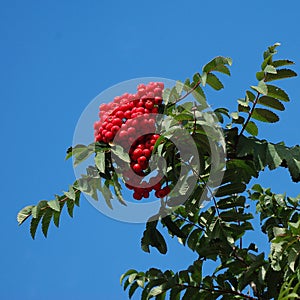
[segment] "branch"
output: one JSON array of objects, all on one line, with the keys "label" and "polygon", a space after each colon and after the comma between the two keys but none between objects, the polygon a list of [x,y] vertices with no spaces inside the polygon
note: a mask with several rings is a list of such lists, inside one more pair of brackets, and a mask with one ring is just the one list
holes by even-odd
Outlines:
[{"label": "branch", "polygon": [[[178,286],[186,288],[193,288],[199,290],[204,290],[209,292],[213,292],[222,294],[226,294],[237,295],[242,297],[245,299],[257,300],[259,298],[255,298],[251,296],[247,295],[237,291],[231,290],[226,290],[218,289],[218,287],[213,287],[213,289],[206,288],[204,287],[194,286],[182,284],[176,284],[176,286]],[[217,288],[217,290],[215,289],[216,288]]]},{"label": "branch", "polygon": [[248,116],[246,122],[245,122],[241,131],[238,136],[238,140],[239,138],[243,133],[251,118],[255,108],[257,104],[259,98],[261,94],[261,93],[258,92],[256,98],[253,103],[253,105],[250,112],[249,111]]},{"label": "branch", "polygon": [[201,84],[201,80],[198,81],[200,82],[197,82],[193,88],[184,95],[179,98],[173,103],[171,104],[175,104],[184,99],[194,91],[195,91],[197,87]]}]

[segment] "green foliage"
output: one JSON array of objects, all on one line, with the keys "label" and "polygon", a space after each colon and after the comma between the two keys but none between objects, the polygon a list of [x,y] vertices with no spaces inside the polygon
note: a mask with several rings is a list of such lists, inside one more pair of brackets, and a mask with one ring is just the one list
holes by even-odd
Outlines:
[{"label": "green foliage", "polygon": [[[300,146],[287,147],[283,142],[277,143],[257,138],[259,131],[259,121],[270,124],[280,121],[280,113],[285,110],[285,104],[291,100],[285,91],[273,83],[283,79],[295,77],[296,73],[286,67],[295,64],[287,59],[274,60],[279,44],[275,43],[264,52],[260,70],[256,74],[257,82],[246,91],[244,97],[237,100],[237,110],[232,112],[222,107],[209,112],[204,89],[206,85],[217,91],[225,88],[218,75],[230,75],[231,59],[219,56],[213,59],[190,79],[186,79],[184,83],[177,81],[173,88],[164,90],[163,95],[164,104],[160,109],[165,116],[163,130],[152,151],[166,160],[165,176],[171,187],[180,181],[181,185],[178,194],[161,201],[162,206],[157,214],[148,220],[141,241],[142,251],[149,252],[154,247],[162,254],[166,254],[168,250],[165,232],[185,247],[197,254],[197,258],[187,269],[176,272],[170,270],[164,271],[152,268],[145,272],[132,269],[123,274],[120,280],[130,299],[141,289],[141,300],[152,299],[188,300],[223,299],[300,299],[300,284],[300,215],[300,197],[289,197],[284,194],[275,194],[257,184],[246,192],[251,179],[259,178],[260,172],[266,169],[286,168],[294,182],[300,182]],[[73,156],[74,166],[93,155],[95,166],[89,166],[86,173],[71,186],[67,192],[51,201],[42,200],[37,205],[27,206],[20,211],[17,217],[19,225],[31,217],[30,233],[34,239],[40,222],[43,234],[47,236],[51,219],[58,228],[62,210],[66,202],[68,214],[72,217],[75,205],[79,205],[80,194],[84,193],[98,200],[98,192],[102,193],[108,207],[113,208],[113,192],[121,204],[126,205],[122,195],[122,176],[115,172],[112,156],[122,164],[129,163],[129,158],[122,147],[100,143],[93,143],[87,146],[81,144],[67,150],[67,159]],[[195,141],[199,155],[200,167],[196,173],[193,159],[185,160],[180,157],[178,150],[170,140],[178,138],[175,131],[179,128],[185,129]],[[270,244],[270,252],[268,256],[260,252],[255,242],[245,244],[245,238],[249,232],[253,230],[252,220],[255,216],[249,207],[252,200],[256,205],[256,213],[260,219],[262,232],[266,234]],[[218,130],[214,130],[216,122],[220,125],[225,139],[226,153],[225,163],[217,165],[212,162],[212,151],[220,151],[220,136]],[[209,174],[217,169],[222,178],[215,189],[209,188]],[[197,184],[188,199],[182,204],[179,198],[186,193],[194,176]],[[203,271],[211,260],[215,265],[215,270],[205,277]],[[201,199],[202,194],[212,202],[204,210]],[[217,142],[214,147],[210,141]],[[223,125],[228,118],[229,124]],[[183,169],[185,176],[180,175]]]}]

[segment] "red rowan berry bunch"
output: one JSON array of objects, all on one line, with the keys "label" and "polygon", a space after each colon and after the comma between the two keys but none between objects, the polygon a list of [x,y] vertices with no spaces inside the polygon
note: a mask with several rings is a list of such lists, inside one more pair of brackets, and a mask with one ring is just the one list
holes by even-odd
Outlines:
[{"label": "red rowan berry bunch", "polygon": [[156,132],[155,119],[155,114],[158,113],[159,107],[162,103],[162,95],[164,84],[160,82],[151,82],[147,85],[143,84],[138,85],[136,94],[130,94],[126,93],[121,96],[115,97],[113,101],[107,104],[101,104],[99,108],[99,120],[95,122],[94,127],[95,141],[107,143],[111,143],[116,136],[123,146],[131,146],[129,151],[130,161],[130,165],[132,169],[141,179],[133,183],[132,178],[129,177],[125,178],[127,188],[134,190],[133,198],[137,200],[144,198],[148,198],[151,191],[155,189],[155,196],[159,198],[165,197],[171,190],[168,186],[162,188],[161,183],[155,183],[155,179],[151,179],[149,183],[141,182],[143,177],[147,175],[147,170],[149,166],[149,162],[154,146],[159,136],[158,134],[143,134],[146,132]]}]

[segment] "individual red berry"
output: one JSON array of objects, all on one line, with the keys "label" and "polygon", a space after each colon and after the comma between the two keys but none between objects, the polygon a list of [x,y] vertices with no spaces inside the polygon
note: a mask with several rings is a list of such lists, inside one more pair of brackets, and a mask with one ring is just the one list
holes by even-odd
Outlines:
[{"label": "individual red berry", "polygon": [[108,123],[105,128],[107,131],[110,131],[113,126],[113,124],[112,123]]},{"label": "individual red berry", "polygon": [[162,89],[158,88],[155,88],[154,91],[155,96],[161,96],[162,92]]},{"label": "individual red berry", "polygon": [[152,114],[154,114],[158,113],[158,108],[156,107],[154,107],[151,111]]},{"label": "individual red berry", "polygon": [[128,134],[127,131],[123,130],[121,130],[119,134],[119,138],[122,139],[127,139],[128,138]]},{"label": "individual red berry", "polygon": [[145,198],[149,198],[149,191],[145,190],[143,193],[143,197]]},{"label": "individual red berry", "polygon": [[131,111],[130,110],[126,110],[124,113],[124,116],[126,119],[130,119],[131,117]]},{"label": "individual red berry", "polygon": [[133,168],[133,169],[136,173],[140,173],[142,170],[141,166],[138,164],[134,164],[132,168]]},{"label": "individual red berry", "polygon": [[159,182],[152,187],[155,191],[157,191],[161,189],[161,183]]},{"label": "individual red berry", "polygon": [[111,131],[114,135],[119,131],[120,127],[115,125],[115,127],[114,125],[111,129]]},{"label": "individual red berry", "polygon": [[143,196],[142,195],[141,193],[135,192],[133,194],[133,198],[136,200],[141,200]]},{"label": "individual red berry", "polygon": [[154,100],[155,98],[154,102],[157,106],[158,105],[162,104],[162,98],[160,97],[155,97]]},{"label": "individual red berry", "polygon": [[130,127],[127,129],[128,135],[134,135],[136,133],[136,129],[134,127]]},{"label": "individual red berry", "polygon": [[[141,149],[144,150],[145,148],[146,147],[142,144],[138,144],[136,147],[137,149]],[[142,153],[143,155],[143,152]]]},{"label": "individual red berry", "polygon": [[113,133],[111,131],[107,131],[107,133],[105,135],[106,139],[109,141],[113,139]]},{"label": "individual red berry", "polygon": [[143,151],[142,149],[142,153],[146,158],[150,158],[151,154],[151,151],[148,149],[144,149]]},{"label": "individual red berry", "polygon": [[150,100],[147,100],[145,104],[145,108],[150,110],[154,107],[154,103]]},{"label": "individual red berry", "polygon": [[134,187],[127,183],[125,183],[125,185],[128,189],[133,190]]},{"label": "individual red berry", "polygon": [[118,111],[117,111],[115,115],[116,115],[116,117],[122,120],[124,117],[124,112],[120,110]]},{"label": "individual red berry", "polygon": [[112,124],[117,126],[121,126],[123,123],[121,119],[120,118],[116,118],[112,120]]},{"label": "individual red berry", "polygon": [[165,197],[165,192],[162,190],[158,190],[155,192],[155,196],[158,198],[162,198]]},{"label": "individual red berry", "polygon": [[163,189],[163,190],[165,193],[165,195],[168,195],[170,192],[170,187],[169,186],[165,186]]},{"label": "individual red berry", "polygon": [[141,156],[137,159],[138,163],[138,164],[143,165],[146,163],[147,163],[147,158],[145,156]]},{"label": "individual red berry", "polygon": [[143,155],[143,150],[139,148],[138,148],[134,150],[133,155],[135,158],[136,156],[136,160],[137,159]]}]

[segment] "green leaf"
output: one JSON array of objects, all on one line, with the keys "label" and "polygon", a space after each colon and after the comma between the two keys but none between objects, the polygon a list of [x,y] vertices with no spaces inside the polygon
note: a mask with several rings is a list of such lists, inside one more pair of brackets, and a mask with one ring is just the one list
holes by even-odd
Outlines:
[{"label": "green leaf", "polygon": [[180,81],[176,81],[176,85],[175,86],[178,94],[181,95],[182,92],[184,88],[184,83],[183,83]]},{"label": "green leaf", "polygon": [[288,94],[283,90],[276,86],[272,85],[267,85],[268,91],[267,96],[272,97],[285,102],[289,102],[290,100]]},{"label": "green leaf", "polygon": [[130,163],[130,161],[129,154],[124,152],[124,151],[123,147],[119,145],[115,145],[115,146],[111,148],[111,152],[112,152],[118,157],[125,162]]},{"label": "green leaf", "polygon": [[208,73],[207,76],[206,83],[212,87],[213,89],[218,90],[222,90],[220,89],[224,88],[224,86],[220,80],[219,81],[218,77],[211,73]]},{"label": "green leaf", "polygon": [[27,206],[22,209],[17,215],[18,226],[19,225],[21,225],[31,214],[32,208],[35,206],[31,205],[29,206]]},{"label": "green leaf", "polygon": [[75,167],[83,161],[87,159],[93,152],[94,154],[94,146],[92,145],[88,146],[80,144],[72,148],[72,154],[74,157],[74,167]]},{"label": "green leaf", "polygon": [[33,239],[35,239],[36,231],[42,216],[42,214],[41,214],[36,218],[32,218],[31,220],[30,229],[30,233]]},{"label": "green leaf", "polygon": [[259,81],[259,82],[258,86],[251,86],[251,88],[261,94],[266,95],[267,95],[268,91],[267,85],[263,82],[265,81]]},{"label": "green leaf", "polygon": [[258,128],[256,124],[252,121],[249,121],[246,126],[245,129],[247,132],[253,136],[257,136],[258,134]]},{"label": "green leaf", "polygon": [[256,97],[255,96],[251,91],[246,91],[246,100],[247,100],[253,103],[254,102]]},{"label": "green leaf", "polygon": [[75,202],[73,200],[69,199],[68,199],[66,203],[67,203],[67,210],[71,218],[72,217],[73,219],[73,212],[75,204]]},{"label": "green leaf", "polygon": [[256,108],[255,108],[252,114],[252,118],[253,118],[260,121],[270,123],[274,123],[278,121],[279,121],[279,117],[274,113],[271,111],[266,109]]},{"label": "green leaf", "polygon": [[160,253],[165,254],[167,251],[167,246],[165,241],[163,237],[160,232],[156,229],[157,221],[148,221],[146,227],[146,229],[141,240],[141,246],[142,250],[149,253],[150,251],[149,246],[151,246],[157,248]]},{"label": "green leaf", "polygon": [[180,238],[186,238],[186,236],[176,224],[171,218],[170,215],[165,216],[167,217],[162,218],[161,223],[166,226],[171,233],[176,236]]},{"label": "green leaf", "polygon": [[181,286],[176,286],[172,288],[170,292],[169,300],[180,300],[180,295],[181,291],[185,289],[185,287]]},{"label": "green leaf", "polygon": [[97,152],[97,153],[94,159],[95,161],[95,163],[98,169],[101,173],[105,173],[105,152]]},{"label": "green leaf", "polygon": [[205,94],[203,90],[199,85],[192,93],[192,94],[195,99],[196,100],[201,104],[203,109],[208,107],[206,100],[206,98]]},{"label": "green leaf", "polygon": [[62,210],[58,211],[53,211],[53,221],[56,227],[59,227],[59,224],[61,213]]},{"label": "green leaf", "polygon": [[120,285],[122,285],[122,283],[125,277],[126,277],[132,274],[137,273],[138,273],[135,269],[131,269],[125,272],[125,273],[121,275],[120,280]]},{"label": "green leaf", "polygon": [[68,192],[64,192],[64,195],[68,198],[72,200],[75,200],[76,196],[76,194],[73,186],[71,185],[69,186],[69,190]]},{"label": "green leaf", "polygon": [[131,299],[134,293],[137,289],[139,286],[137,283],[138,282],[135,282],[130,286],[128,294],[129,295],[129,299]]},{"label": "green leaf", "polygon": [[277,72],[277,74],[267,74],[265,78],[265,81],[268,82],[276,80],[285,79],[285,78],[289,78],[297,76],[297,73],[292,70],[288,69],[278,69]]},{"label": "green leaf", "polygon": [[100,186],[100,190],[102,194],[103,195],[107,205],[108,205],[109,208],[113,209],[113,205],[112,207],[111,201],[113,198],[112,194],[109,188],[105,185],[101,187]]},{"label": "green leaf", "polygon": [[121,188],[121,186],[119,182],[119,179],[116,173],[113,173],[112,179],[113,179],[114,186],[114,190],[117,197],[119,201],[122,205],[127,206],[127,205],[122,195]]},{"label": "green leaf", "polygon": [[217,197],[221,197],[234,194],[241,193],[246,190],[246,185],[242,183],[233,183],[223,186],[219,187],[215,195]]},{"label": "green leaf", "polygon": [[217,71],[230,75],[230,73],[228,69],[225,65],[227,65],[231,66],[232,64],[232,59],[227,57],[218,56],[213,59],[203,67],[203,72],[209,73],[213,71]]},{"label": "green leaf", "polygon": [[288,65],[293,65],[294,63],[293,61],[287,60],[277,60],[275,61],[274,62],[273,60],[272,65],[276,68]]},{"label": "green leaf", "polygon": [[189,236],[187,240],[187,244],[189,248],[193,251],[195,251],[197,247],[200,237],[202,233],[202,230],[201,230],[197,228],[198,229],[193,230]]},{"label": "green leaf", "polygon": [[37,218],[39,215],[42,209],[44,210],[45,209],[48,207],[48,204],[46,200],[41,200],[36,206],[32,208],[32,216],[33,218]]},{"label": "green leaf", "polygon": [[53,213],[53,211],[49,209],[44,213],[42,220],[42,231],[45,237],[47,237],[49,227],[50,223]]},{"label": "green leaf", "polygon": [[60,204],[58,200],[59,199],[55,199],[55,200],[48,201],[47,203],[49,207],[55,211],[59,212],[60,210]]},{"label": "green leaf", "polygon": [[277,71],[275,67],[271,65],[268,65],[264,68],[264,72],[267,73],[273,74],[277,74]]},{"label": "green leaf", "polygon": [[263,96],[259,98],[257,103],[262,105],[276,109],[281,111],[285,110],[285,108],[283,104],[278,100],[274,98],[267,96]]}]

